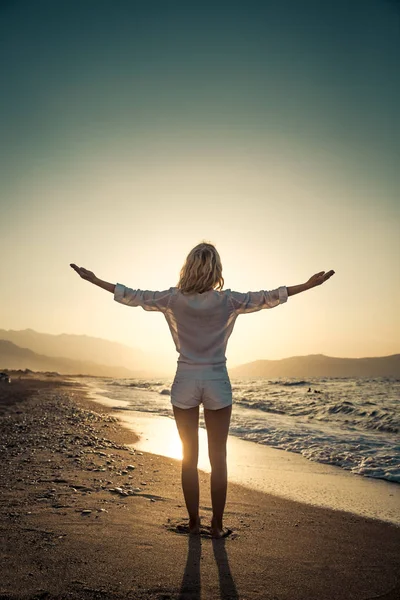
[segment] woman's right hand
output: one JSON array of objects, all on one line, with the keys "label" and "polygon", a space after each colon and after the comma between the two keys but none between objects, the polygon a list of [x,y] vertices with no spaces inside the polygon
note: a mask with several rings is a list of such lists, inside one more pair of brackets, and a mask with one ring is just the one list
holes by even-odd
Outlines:
[{"label": "woman's right hand", "polygon": [[90,282],[93,283],[97,278],[93,272],[86,269],[82,267],[78,267],[78,266],[72,263],[69,265],[79,274],[81,278]]},{"label": "woman's right hand", "polygon": [[335,272],[334,270],[330,270],[329,272],[322,271],[322,272],[317,273],[310,278],[307,282],[306,284],[308,288],[311,288],[320,285],[329,279]]}]

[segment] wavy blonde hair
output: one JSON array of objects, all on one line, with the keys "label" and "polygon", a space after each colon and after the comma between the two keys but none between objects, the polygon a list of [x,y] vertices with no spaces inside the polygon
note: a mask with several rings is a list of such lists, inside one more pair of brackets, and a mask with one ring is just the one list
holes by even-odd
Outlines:
[{"label": "wavy blonde hair", "polygon": [[213,289],[221,290],[224,284],[224,280],[222,276],[222,266],[220,257],[214,245],[206,242],[202,242],[196,246],[190,251],[180,272],[180,278],[177,287],[185,294],[201,293]]}]

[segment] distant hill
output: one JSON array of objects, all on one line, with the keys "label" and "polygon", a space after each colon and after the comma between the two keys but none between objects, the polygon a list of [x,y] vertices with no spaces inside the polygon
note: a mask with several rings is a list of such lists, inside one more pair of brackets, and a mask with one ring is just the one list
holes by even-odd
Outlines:
[{"label": "distant hill", "polygon": [[294,377],[298,378],[319,377],[400,377],[400,354],[383,357],[351,358],[339,358],[326,356],[322,354],[293,357],[279,360],[260,360],[229,369],[230,375],[234,377],[263,377],[267,378],[278,377]]},{"label": "distant hill", "polygon": [[0,340],[7,340],[20,347],[29,349],[38,354],[50,357],[61,357],[78,361],[87,361],[109,366],[125,367],[131,371],[148,371],[149,360],[144,352],[116,342],[84,335],[64,334],[55,335],[42,333],[29,329],[16,331],[0,329]]},{"label": "distant hill", "polygon": [[122,367],[111,366],[98,364],[92,361],[85,361],[77,360],[61,357],[51,357],[38,354],[29,349],[20,347],[7,340],[0,340],[0,369],[30,369],[34,371],[55,371],[61,374],[82,374],[106,377],[125,378],[131,378],[137,376],[134,372]]}]

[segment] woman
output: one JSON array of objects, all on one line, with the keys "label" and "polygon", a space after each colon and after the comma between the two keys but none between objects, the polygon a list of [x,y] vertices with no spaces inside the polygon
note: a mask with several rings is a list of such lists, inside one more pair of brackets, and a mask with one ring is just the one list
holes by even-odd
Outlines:
[{"label": "woman", "polygon": [[183,448],[182,473],[182,486],[189,517],[189,533],[200,533],[199,506],[199,484],[197,468],[198,456],[198,431],[199,405],[203,403],[211,468],[211,492],[212,508],[211,533],[214,538],[226,537],[231,531],[223,528],[223,515],[226,501],[227,483],[226,447],[232,407],[232,390],[226,365],[225,349],[238,315],[276,306],[287,301],[288,297],[320,285],[333,275],[334,271],[320,272],[312,276],[307,283],[290,287],[282,286],[274,290],[242,293],[222,289],[224,284],[221,261],[216,249],[211,243],[201,243],[190,251],[182,268],[177,286],[164,291],[150,291],[134,290],[119,283],[113,284],[98,279],[94,273],[74,264],[70,265],[82,278],[114,294],[114,300],[129,306],[140,306],[146,310],[163,312],[167,321],[179,356],[176,374],[171,390],[171,402]]}]

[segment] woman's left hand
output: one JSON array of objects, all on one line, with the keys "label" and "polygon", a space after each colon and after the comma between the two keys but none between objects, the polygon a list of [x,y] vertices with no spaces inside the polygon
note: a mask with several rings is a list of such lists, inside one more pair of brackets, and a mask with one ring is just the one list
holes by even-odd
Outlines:
[{"label": "woman's left hand", "polygon": [[306,284],[308,288],[312,288],[316,286],[320,285],[329,279],[335,272],[334,270],[330,270],[329,272],[322,271],[322,272],[317,273],[310,278],[307,282]]}]

